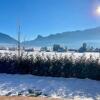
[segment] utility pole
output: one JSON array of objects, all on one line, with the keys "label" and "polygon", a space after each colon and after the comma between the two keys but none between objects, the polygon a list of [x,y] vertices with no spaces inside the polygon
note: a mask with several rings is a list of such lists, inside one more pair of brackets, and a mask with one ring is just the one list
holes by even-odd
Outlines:
[{"label": "utility pole", "polygon": [[21,28],[19,23],[18,28],[18,57],[22,56],[21,55],[21,50],[20,39],[20,35],[21,33],[20,32]]}]

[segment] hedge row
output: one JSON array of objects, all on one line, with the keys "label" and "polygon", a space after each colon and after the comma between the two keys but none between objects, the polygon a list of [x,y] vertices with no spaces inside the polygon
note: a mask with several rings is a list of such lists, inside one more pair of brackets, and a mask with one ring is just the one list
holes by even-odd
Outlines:
[{"label": "hedge row", "polygon": [[48,56],[44,57],[39,55],[35,56],[35,57],[31,55],[29,56],[25,55],[27,56],[22,56],[18,58],[16,55],[11,56],[7,55],[3,56],[0,56],[0,73],[17,74],[29,74],[41,76],[45,76],[58,77],[63,77],[68,78],[72,77],[79,78],[87,78],[91,79],[100,80],[100,69],[99,58],[95,59],[91,58],[93,57],[91,56],[88,58],[87,58],[84,56],[82,56],[76,59],[73,58],[73,56],[67,57],[69,56],[60,57],[54,56],[51,58]]}]

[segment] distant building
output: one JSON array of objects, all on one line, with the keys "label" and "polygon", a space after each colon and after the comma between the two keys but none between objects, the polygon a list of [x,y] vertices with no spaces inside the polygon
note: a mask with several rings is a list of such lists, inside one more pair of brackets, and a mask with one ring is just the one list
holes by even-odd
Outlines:
[{"label": "distant building", "polygon": [[68,51],[74,52],[78,52],[78,50],[76,49],[68,49]]},{"label": "distant building", "polygon": [[98,48],[96,48],[94,52],[100,52],[100,49]]},{"label": "distant building", "polygon": [[18,49],[15,47],[9,47],[8,50],[10,51],[14,51]]},{"label": "distant building", "polygon": [[24,48],[24,51],[27,52],[34,52],[34,48]]},{"label": "distant building", "polygon": [[2,46],[0,46],[0,50],[7,50],[7,48]]}]

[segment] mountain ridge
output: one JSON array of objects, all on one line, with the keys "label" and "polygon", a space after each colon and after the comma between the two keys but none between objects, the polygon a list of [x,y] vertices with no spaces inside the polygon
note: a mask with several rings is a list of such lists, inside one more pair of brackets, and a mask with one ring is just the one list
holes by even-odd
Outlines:
[{"label": "mountain ridge", "polygon": [[[45,36],[38,35],[37,38],[34,39],[29,41],[25,41],[21,43],[23,46],[32,47],[40,47],[47,46],[51,46],[55,44],[59,44],[63,46],[68,46],[69,48],[73,48],[80,47],[80,44],[81,46],[83,42],[85,42],[91,45],[96,47],[100,47],[100,27],[96,27],[96,28],[87,29],[83,30],[69,31],[60,33],[52,34],[49,35],[44,37]],[[10,45],[14,44],[14,45],[18,43],[17,40],[10,36],[6,34],[0,32],[0,44],[12,44]]]},{"label": "mountain ridge", "polygon": [[[94,45],[96,44],[96,40],[100,42],[99,39],[100,41],[100,27],[95,27],[97,28],[93,28],[82,30],[71,31],[65,32],[60,33],[52,34],[48,36],[42,37],[44,36],[38,35],[36,39],[28,41],[25,41],[24,43],[29,46],[52,46],[54,44],[59,44],[64,46],[73,47],[73,46],[78,47],[84,42],[90,43],[92,46],[92,44]],[[95,43],[92,42],[95,40]]]},{"label": "mountain ridge", "polygon": [[17,40],[10,36],[4,33],[0,32],[0,44],[12,44],[10,45],[15,44],[17,43]]}]

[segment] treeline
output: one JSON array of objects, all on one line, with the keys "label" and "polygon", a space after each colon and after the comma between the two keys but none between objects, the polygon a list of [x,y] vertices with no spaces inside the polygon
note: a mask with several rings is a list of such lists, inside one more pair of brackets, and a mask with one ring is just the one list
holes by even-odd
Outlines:
[{"label": "treeline", "polygon": [[29,74],[41,76],[59,77],[71,78],[72,77],[79,78],[83,78],[81,79],[87,78],[91,79],[100,80],[100,67],[99,58],[95,59],[91,58],[93,57],[91,56],[88,58],[87,59],[84,55],[76,59],[75,59],[72,54],[70,57],[66,56],[59,57],[56,55],[51,58],[48,56],[44,57],[39,55],[35,56],[35,57],[31,55],[29,57],[28,55],[19,57],[19,58],[15,55],[6,55],[4,56],[0,55],[0,73],[17,74]]},{"label": "treeline", "polygon": [[87,43],[83,43],[81,47],[77,49],[69,48],[66,46],[62,46],[58,44],[54,44],[51,48],[51,49],[47,47],[41,47],[40,52],[42,51],[51,52],[51,51],[56,52],[68,52],[66,51],[73,52],[77,52],[81,53],[86,52],[100,52],[100,48],[95,48],[92,46],[88,46]]}]

